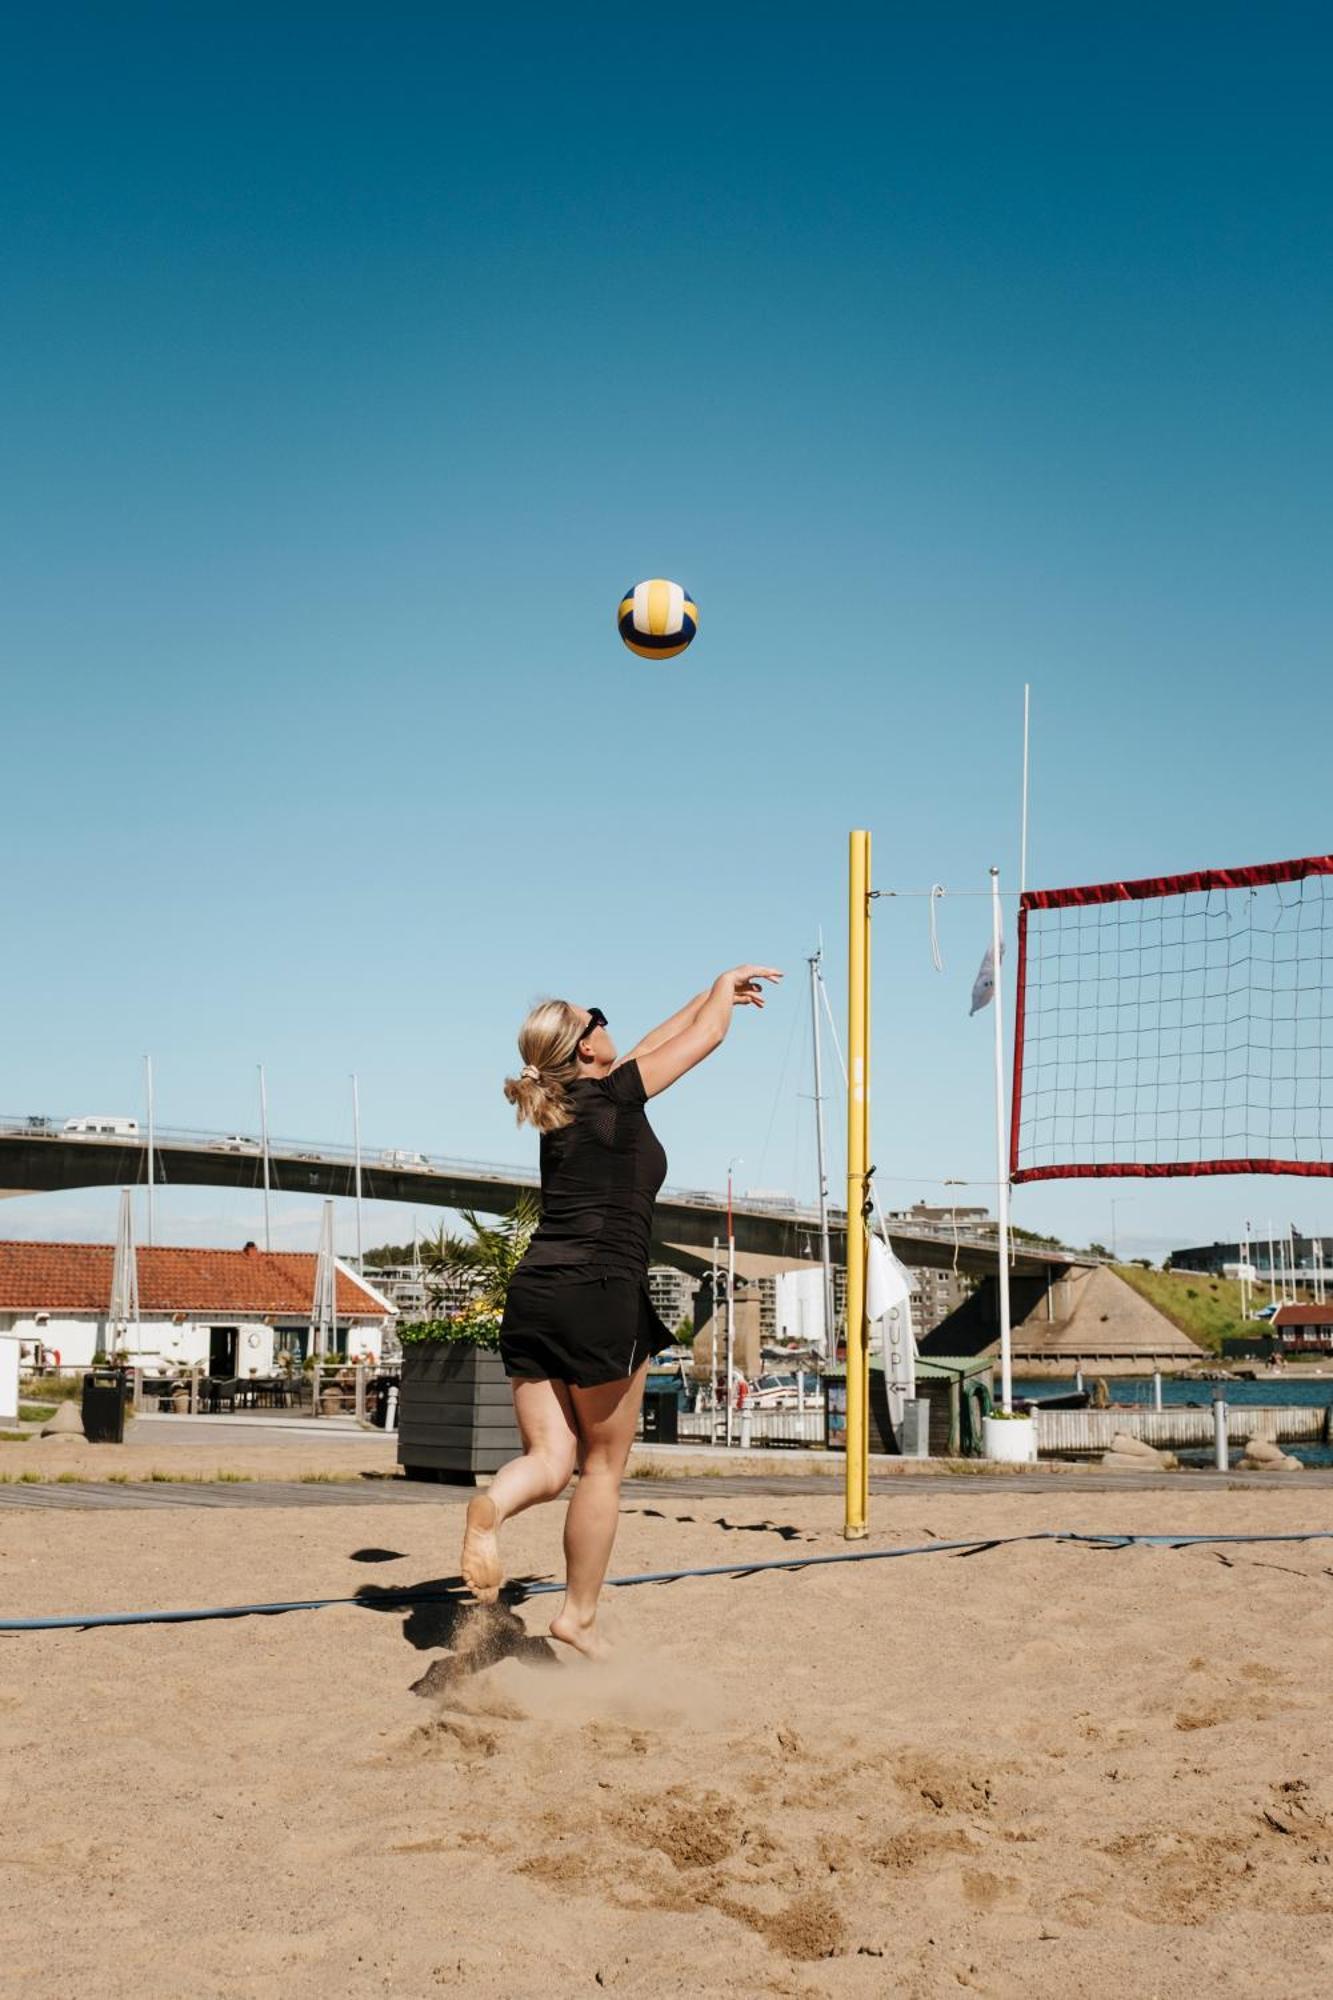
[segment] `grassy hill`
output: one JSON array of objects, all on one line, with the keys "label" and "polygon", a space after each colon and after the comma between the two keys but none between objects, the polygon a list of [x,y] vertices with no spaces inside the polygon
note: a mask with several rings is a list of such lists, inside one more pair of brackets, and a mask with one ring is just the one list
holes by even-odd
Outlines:
[{"label": "grassy hill", "polygon": [[[1240,1284],[1236,1281],[1193,1274],[1146,1270],[1138,1265],[1115,1265],[1117,1274],[1191,1339],[1215,1353],[1220,1353],[1222,1338],[1258,1334],[1265,1330],[1262,1325],[1242,1317]],[[1254,1305],[1265,1303],[1267,1292],[1254,1291]]]}]

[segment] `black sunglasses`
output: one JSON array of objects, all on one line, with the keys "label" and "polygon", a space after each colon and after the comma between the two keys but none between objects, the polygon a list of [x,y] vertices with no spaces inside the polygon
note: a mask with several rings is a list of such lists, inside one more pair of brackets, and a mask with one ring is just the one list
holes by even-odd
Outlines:
[{"label": "black sunglasses", "polygon": [[578,1038],[579,1043],[585,1040],[599,1027],[605,1028],[608,1024],[606,1015],[598,1007],[591,1007],[588,1021]]}]

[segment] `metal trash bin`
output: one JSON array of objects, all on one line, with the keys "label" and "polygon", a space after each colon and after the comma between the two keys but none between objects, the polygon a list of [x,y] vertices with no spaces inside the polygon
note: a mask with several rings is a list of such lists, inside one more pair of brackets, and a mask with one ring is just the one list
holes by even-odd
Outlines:
[{"label": "metal trash bin", "polygon": [[678,1425],[679,1407],[676,1391],[651,1391],[644,1396],[642,1410],[642,1435],[644,1440],[665,1444],[675,1444],[678,1440]]},{"label": "metal trash bin", "polygon": [[396,1406],[399,1387],[399,1374],[384,1372],[373,1377],[369,1386],[369,1417],[372,1424],[381,1429],[393,1428],[389,1421],[391,1402]]},{"label": "metal trash bin", "polygon": [[85,1438],[90,1443],[124,1443],[124,1432],[127,1370],[107,1366],[84,1373],[81,1403],[81,1413]]}]

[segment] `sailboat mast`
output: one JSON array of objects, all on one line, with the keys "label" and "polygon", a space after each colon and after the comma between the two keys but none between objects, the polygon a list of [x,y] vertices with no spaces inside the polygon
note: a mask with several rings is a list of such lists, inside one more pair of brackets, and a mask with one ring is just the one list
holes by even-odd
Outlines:
[{"label": "sailboat mast", "polygon": [[828,1187],[822,1082],[822,1054],[819,1004],[822,952],[822,946],[809,960],[816,1141],[817,1151],[820,1252],[823,1276],[824,1348],[830,1360],[835,1352],[834,1289],[828,1225]]},{"label": "sailboat mast", "polygon": [[354,1126],[356,1248],[356,1260],[358,1273],[363,1269],[362,1186],[362,1159],[360,1129],[358,1077],[354,1072],[351,1076]]},{"label": "sailboat mast", "polygon": [[270,1200],[270,1150],[265,1070],[261,1063],[258,1068],[261,1121],[261,1136],[263,1175],[263,1199],[265,1252],[271,1251]]},{"label": "sailboat mast", "polygon": [[146,1089],[147,1117],[147,1225],[146,1232],[148,1245],[152,1246],[154,1239],[155,1126],[155,1114],[153,1064],[151,1055],[146,1054],[144,1058]]}]

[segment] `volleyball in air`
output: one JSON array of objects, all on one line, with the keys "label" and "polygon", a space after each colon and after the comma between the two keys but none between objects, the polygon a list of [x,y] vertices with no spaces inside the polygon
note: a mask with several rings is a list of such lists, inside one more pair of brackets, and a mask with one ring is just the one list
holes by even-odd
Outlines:
[{"label": "volleyball in air", "polygon": [[661,578],[638,582],[621,600],[618,611],[618,628],[624,644],[635,654],[648,660],[667,660],[682,654],[695,638],[698,626],[698,609],[691,597],[679,584]]}]

